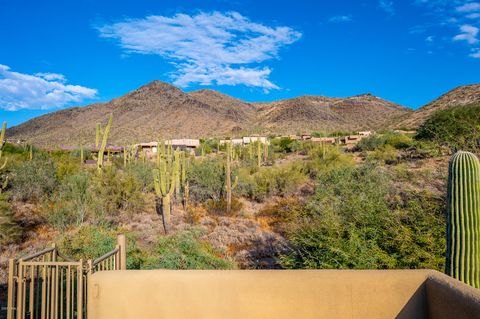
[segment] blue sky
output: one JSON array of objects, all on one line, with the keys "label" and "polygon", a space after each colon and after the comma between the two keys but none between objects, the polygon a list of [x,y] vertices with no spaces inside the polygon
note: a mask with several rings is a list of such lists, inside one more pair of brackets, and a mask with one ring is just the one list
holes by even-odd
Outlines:
[{"label": "blue sky", "polygon": [[162,0],[110,1],[88,0],[66,1],[0,0],[0,117],[12,126],[39,115],[66,107],[106,101],[124,94],[156,79],[176,84],[186,91],[209,87],[248,101],[268,101],[303,95],[347,96],[365,93],[370,93],[412,108],[417,108],[456,86],[480,82],[480,2],[459,0],[271,1],[200,0],[176,1]]}]

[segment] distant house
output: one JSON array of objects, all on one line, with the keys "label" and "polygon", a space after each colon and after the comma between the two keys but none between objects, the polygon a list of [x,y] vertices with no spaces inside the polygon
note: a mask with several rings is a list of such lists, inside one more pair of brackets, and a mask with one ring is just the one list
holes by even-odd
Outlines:
[{"label": "distant house", "polygon": [[223,139],[219,141],[219,144],[222,145],[229,143],[232,143],[234,145],[242,145],[243,143],[243,138],[239,138],[237,139]]},{"label": "distant house", "polygon": [[171,139],[173,140],[169,140],[165,141],[165,144],[171,144],[176,150],[176,148],[189,149],[194,149],[200,146],[200,140],[196,139]]},{"label": "distant house", "polygon": [[255,136],[251,136],[249,137],[243,137],[243,144],[248,145],[246,144],[254,143],[258,141],[259,141],[264,144],[269,144],[268,139],[267,137]]},{"label": "distant house", "polygon": [[350,136],[345,136],[340,138],[340,142],[343,144],[350,145],[356,144],[366,136],[358,135],[348,135]]},{"label": "distant house", "polygon": [[311,141],[315,143],[320,143],[322,142],[330,144],[334,144],[336,143],[336,139],[332,137],[313,137],[312,136]]},{"label": "distant house", "polygon": [[[193,152],[195,148],[200,147],[200,140],[196,139],[174,139],[170,140],[165,140],[163,145],[171,145],[174,150],[179,149],[185,151]],[[157,153],[158,149],[158,142],[150,142],[146,143],[140,143],[135,145],[139,151],[144,153],[147,158],[151,158]]]},{"label": "distant house", "polygon": [[359,135],[366,137],[371,135],[374,133],[371,131],[362,131],[358,132],[358,136]]},{"label": "distant house", "polygon": [[293,135],[289,135],[288,138],[290,138],[292,140],[300,140],[302,139],[301,136]]},{"label": "distant house", "polygon": [[311,140],[312,138],[312,136],[307,134],[302,134],[301,137],[302,140]]}]

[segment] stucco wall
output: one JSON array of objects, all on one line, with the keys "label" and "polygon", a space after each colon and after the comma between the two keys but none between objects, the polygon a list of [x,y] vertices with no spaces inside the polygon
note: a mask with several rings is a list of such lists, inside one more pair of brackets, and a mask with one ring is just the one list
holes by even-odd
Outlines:
[{"label": "stucco wall", "polygon": [[473,319],[480,318],[480,290],[471,287],[438,272],[432,272],[429,276],[426,285],[426,289],[428,305],[428,311],[431,319],[446,319],[457,318],[462,319],[471,318]]},{"label": "stucco wall", "polygon": [[430,272],[426,271],[342,271],[328,270],[306,271],[185,271],[154,270],[150,271],[124,271],[100,272],[93,275],[89,282],[88,308],[89,318],[98,319],[116,318],[147,319],[159,318],[178,319],[247,319],[273,318],[277,319],[338,318],[389,318],[427,318],[426,291],[425,281]]}]

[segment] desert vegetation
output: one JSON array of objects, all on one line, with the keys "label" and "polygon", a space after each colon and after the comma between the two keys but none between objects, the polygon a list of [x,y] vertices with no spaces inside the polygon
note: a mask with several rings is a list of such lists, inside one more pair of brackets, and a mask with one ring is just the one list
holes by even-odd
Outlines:
[{"label": "desert vegetation", "polygon": [[[96,137],[91,133],[99,152],[91,152],[82,147],[69,151],[47,150],[28,145],[4,144],[0,151],[1,176],[0,213],[1,275],[4,282],[7,258],[38,250],[53,241],[67,254],[75,258],[91,258],[99,256],[115,247],[115,234],[126,233],[128,240],[128,267],[134,269],[170,268],[177,269],[292,268],[345,268],[364,269],[429,268],[444,271],[446,250],[446,218],[448,159],[455,150],[463,149],[479,153],[478,109],[459,109],[452,113],[448,110],[433,114],[415,134],[390,131],[380,132],[363,139],[354,147],[272,137],[268,143],[254,142],[242,147],[214,139],[203,140],[195,155],[159,141],[155,158],[149,158],[127,146],[124,153],[115,155],[104,152],[110,128],[115,126],[115,119],[110,118],[107,125],[97,127]],[[446,126],[447,118],[463,125]]]}]

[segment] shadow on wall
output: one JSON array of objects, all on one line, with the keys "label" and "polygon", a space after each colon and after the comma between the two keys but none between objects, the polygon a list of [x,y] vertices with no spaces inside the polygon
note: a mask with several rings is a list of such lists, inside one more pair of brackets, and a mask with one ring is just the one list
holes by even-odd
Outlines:
[{"label": "shadow on wall", "polygon": [[425,319],[429,318],[428,314],[428,310],[426,293],[427,279],[415,292],[408,301],[407,303],[396,317],[396,319]]}]

